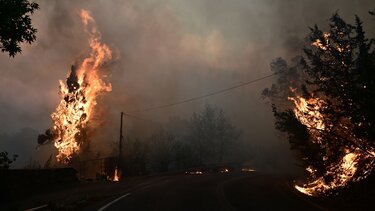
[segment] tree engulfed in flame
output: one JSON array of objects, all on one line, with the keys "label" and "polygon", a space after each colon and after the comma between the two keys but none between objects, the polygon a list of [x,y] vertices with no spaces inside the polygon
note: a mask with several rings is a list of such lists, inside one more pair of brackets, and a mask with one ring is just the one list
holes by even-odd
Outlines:
[{"label": "tree engulfed in flame", "polygon": [[[374,51],[372,39],[366,38],[362,21],[357,16],[354,25],[346,23],[337,13],[330,18],[329,31],[324,33],[317,25],[311,28],[307,38],[308,44],[303,47],[304,54],[293,59],[291,67],[283,58],[278,58],[271,63],[271,70],[280,76],[271,87],[263,89],[262,96],[271,99],[273,112],[275,119],[275,128],[285,134],[293,149],[297,150],[301,158],[301,164],[306,168],[309,178],[305,184],[298,184],[294,187],[302,193],[313,196],[326,195],[340,192],[351,184],[364,179],[374,173],[375,161],[375,147],[374,142],[375,132],[374,103],[373,98],[375,91],[374,87],[370,87],[374,80],[373,70],[375,66],[374,59]],[[363,181],[359,186],[368,182]]]},{"label": "tree engulfed in flame", "polygon": [[62,99],[55,111],[51,116],[54,124],[53,129],[53,142],[59,153],[56,155],[57,161],[65,163],[69,161],[74,153],[79,153],[84,137],[83,131],[87,126],[89,121],[93,114],[93,109],[97,103],[96,99],[99,94],[112,91],[111,85],[104,82],[98,73],[102,66],[112,58],[112,53],[108,46],[100,42],[101,36],[95,25],[95,20],[92,18],[87,10],[81,10],[80,15],[81,19],[86,31],[89,35],[89,45],[91,50],[90,55],[81,62],[77,67],[73,66],[68,78],[66,86],[60,79],[60,89],[59,93]]},{"label": "tree engulfed in flame", "polygon": [[[314,180],[302,186],[295,185],[296,190],[308,195],[314,196],[337,188],[346,186],[350,182],[358,181],[364,178],[370,174],[373,168],[375,153],[373,150],[362,150],[365,149],[371,149],[370,145],[365,147],[353,147],[344,150],[344,154],[338,162],[328,166],[327,170],[324,174],[324,176],[317,177],[315,174],[316,170],[311,166],[306,169]],[[300,96],[287,98],[294,103],[294,109],[293,109],[295,116],[302,124],[306,126],[315,144],[319,144],[322,148],[325,145],[323,136],[321,137],[322,132],[329,130],[334,126],[327,127],[324,122],[325,122],[324,115],[320,112],[325,104],[324,100],[317,98],[306,99]],[[359,168],[358,167],[359,162],[363,162],[366,163]],[[351,127],[343,126],[346,130],[351,131]],[[331,180],[327,181],[325,177],[333,178]]]}]

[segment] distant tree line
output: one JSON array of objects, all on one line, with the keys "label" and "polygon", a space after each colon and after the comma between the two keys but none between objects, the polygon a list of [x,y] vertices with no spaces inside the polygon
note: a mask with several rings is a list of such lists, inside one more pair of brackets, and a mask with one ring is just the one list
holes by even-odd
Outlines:
[{"label": "distant tree line", "polygon": [[244,147],[244,143],[240,138],[240,131],[234,127],[221,109],[210,106],[206,106],[201,112],[193,114],[189,120],[175,118],[170,120],[170,124],[178,125],[179,129],[164,129],[162,128],[147,139],[140,139],[136,137],[127,137],[124,139],[121,164],[124,176],[142,175],[154,172],[161,172],[181,170],[202,166],[209,164],[220,164],[239,161],[247,156],[246,147]]}]

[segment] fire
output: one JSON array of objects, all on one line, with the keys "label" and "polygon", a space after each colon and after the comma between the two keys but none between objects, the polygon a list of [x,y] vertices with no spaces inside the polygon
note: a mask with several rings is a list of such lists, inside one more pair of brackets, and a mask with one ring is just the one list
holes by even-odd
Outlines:
[{"label": "fire", "polygon": [[293,101],[296,108],[294,110],[295,116],[300,120],[302,124],[306,125],[309,128],[320,130],[324,130],[325,128],[324,119],[322,115],[319,110],[324,105],[324,101],[318,98],[311,98],[307,100],[304,98],[298,96],[294,98],[292,97],[287,98],[292,101]]},{"label": "fire", "polygon": [[[323,39],[316,39],[313,43],[312,41],[311,46],[314,46],[319,49],[323,51],[328,53],[330,52],[329,49],[335,49],[340,53],[345,53],[345,51],[350,51],[350,45],[342,46],[340,46],[336,44],[335,45],[331,44],[330,40],[331,38],[331,34],[326,32],[324,32],[323,35]],[[341,63],[345,64],[344,62]]]},{"label": "fire", "polygon": [[346,186],[351,180],[355,174],[357,170],[356,166],[358,161],[357,160],[360,154],[351,152],[345,155],[342,159],[341,163],[340,163],[329,168],[330,169],[326,174],[326,175],[330,174],[334,174],[335,177],[333,181],[329,183],[325,182],[324,178],[320,177],[309,183],[302,186],[295,185],[295,188],[301,192],[311,196],[313,196],[320,192],[324,192],[327,190],[334,189],[340,187]]},{"label": "fire", "polygon": [[120,181],[120,176],[119,175],[120,173],[117,167],[116,167],[113,179],[112,181],[116,182]]},{"label": "fire", "polygon": [[330,34],[325,32],[325,33],[323,34],[324,40],[317,39],[317,40],[310,45],[315,46],[316,46],[316,47],[321,49],[323,50],[327,50],[329,46],[329,42]]},{"label": "fire", "polygon": [[[367,177],[373,171],[375,160],[375,150],[367,144],[367,140],[360,139],[353,133],[354,127],[349,117],[342,117],[334,123],[329,120],[327,112],[328,105],[325,100],[312,96],[306,98],[296,95],[296,89],[291,88],[291,91],[295,96],[287,98],[295,104],[293,111],[295,116],[301,123],[307,127],[309,133],[313,143],[319,146],[326,155],[321,156],[324,164],[329,158],[331,153],[339,156],[333,160],[331,159],[324,168],[325,172],[321,173],[317,177],[317,170],[310,166],[305,169],[310,175],[313,180],[301,186],[297,185],[294,187],[302,193],[313,196],[328,192],[340,187],[344,187],[351,182],[355,182]],[[330,33],[324,32],[321,37],[310,44],[317,49],[324,52],[326,56],[334,56],[331,52],[337,52],[341,55],[351,51],[350,45],[344,46],[332,42],[332,38]],[[336,141],[338,142],[345,141],[345,149],[332,149],[328,147],[333,144],[329,142]],[[347,61],[343,60],[339,62],[345,66]],[[320,80],[324,81],[328,79],[323,77]],[[336,152],[330,152],[333,150],[339,150]]]},{"label": "fire", "polygon": [[[324,176],[317,177],[315,174],[316,170],[310,166],[306,169],[314,180],[301,186],[295,185],[296,190],[308,195],[313,196],[317,195],[321,193],[325,193],[331,190],[346,186],[350,182],[358,181],[369,175],[373,168],[374,160],[374,151],[368,146],[362,148],[356,147],[349,148],[344,150],[344,154],[338,162],[327,167],[327,170],[324,174]],[[324,100],[312,97],[308,99],[306,99],[300,96],[287,98],[294,103],[294,112],[295,116],[301,123],[307,127],[312,138],[313,143],[320,145],[322,147],[326,144],[323,137],[321,136],[321,132],[331,130],[333,126],[325,124],[325,118],[321,111],[326,104]],[[351,128],[350,124],[345,124],[343,123],[336,127],[340,129],[343,134],[351,134]],[[357,168],[360,162],[366,164],[361,168]],[[333,178],[329,181],[326,181],[325,177]],[[322,157],[323,161],[328,158]],[[363,148],[369,149],[371,150],[363,150]]]},{"label": "fire", "polygon": [[111,85],[104,82],[99,73],[104,64],[112,58],[112,53],[108,46],[100,42],[101,36],[95,25],[95,20],[91,17],[89,11],[81,9],[80,16],[85,29],[89,36],[89,44],[91,52],[88,57],[83,60],[80,64],[72,67],[67,79],[66,84],[61,80],[59,81],[60,85],[59,95],[61,96],[61,100],[55,111],[51,115],[52,120],[54,125],[52,130],[53,136],[52,140],[59,153],[56,155],[57,161],[65,163],[69,161],[75,153],[79,153],[80,147],[85,141],[85,131],[92,116],[97,103],[96,99],[99,94],[111,91]]}]

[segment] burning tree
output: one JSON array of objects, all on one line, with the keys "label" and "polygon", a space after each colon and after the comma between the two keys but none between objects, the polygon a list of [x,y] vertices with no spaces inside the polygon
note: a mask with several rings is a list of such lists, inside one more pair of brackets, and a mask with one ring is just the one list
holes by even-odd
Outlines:
[{"label": "burning tree", "polygon": [[100,75],[100,71],[107,62],[111,59],[112,55],[111,51],[108,46],[100,42],[101,35],[97,29],[94,20],[86,10],[81,10],[80,15],[82,21],[85,27],[85,31],[90,35],[89,42],[91,50],[89,57],[85,58],[82,62],[72,67],[65,84],[61,79],[60,82],[60,92],[61,100],[55,111],[51,115],[53,123],[53,127],[47,130],[45,134],[38,135],[38,143],[41,144],[50,141],[54,143],[54,145],[58,151],[56,158],[58,162],[66,163],[76,154],[80,152],[81,146],[87,142],[87,130],[89,122],[93,115],[97,96],[103,93],[111,91],[111,85],[104,82]]},{"label": "burning tree", "polygon": [[375,113],[373,109],[375,105],[375,54],[372,48],[373,43],[366,38],[360,19],[356,17],[355,25],[347,24],[338,14],[334,14],[330,20],[329,31],[325,33],[316,26],[312,28],[308,38],[309,43],[304,49],[305,57],[296,59],[292,67],[287,67],[285,60],[279,59],[271,64],[272,70],[279,74],[279,80],[272,87],[264,90],[262,95],[271,99],[274,115],[276,119],[276,128],[288,134],[288,138],[293,147],[299,150],[304,164],[311,177],[309,183],[295,187],[300,191],[309,195],[315,195],[328,192],[365,178],[372,173],[375,161],[374,138]]}]

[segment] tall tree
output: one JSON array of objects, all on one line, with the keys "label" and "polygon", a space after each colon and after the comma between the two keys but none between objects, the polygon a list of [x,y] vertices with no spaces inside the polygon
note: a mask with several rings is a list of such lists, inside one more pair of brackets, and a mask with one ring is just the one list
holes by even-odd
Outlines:
[{"label": "tall tree", "polygon": [[[338,14],[334,14],[330,20],[331,23],[329,32],[323,32],[316,25],[311,31],[309,39],[313,44],[305,48],[305,54],[310,63],[305,69],[309,77],[309,82],[312,94],[324,97],[327,103],[326,114],[326,119],[334,125],[344,126],[332,128],[331,132],[338,134],[342,134],[339,139],[355,147],[360,147],[368,142],[374,146],[375,128],[374,130],[375,118],[374,112],[375,102],[372,96],[375,96],[375,67],[374,54],[371,49],[373,43],[366,38],[360,19],[356,15],[355,25],[351,25],[345,22]],[[341,136],[351,132],[346,132],[348,127],[353,130],[353,137],[347,138]],[[343,121],[347,122],[345,125]],[[355,137],[362,137],[360,139]]]},{"label": "tall tree", "polygon": [[276,119],[276,128],[288,134],[288,138],[292,146],[299,150],[303,156],[304,163],[314,179],[304,191],[308,193],[321,192],[343,186],[360,178],[364,178],[372,171],[375,156],[374,145],[374,131],[375,117],[374,112],[375,102],[373,96],[375,96],[375,60],[372,40],[367,39],[360,19],[356,16],[354,25],[348,24],[336,13],[330,18],[329,31],[325,32],[315,25],[311,30],[307,38],[308,42],[304,49],[305,57],[299,60],[297,64],[287,68],[286,62],[280,59],[270,65],[277,67],[279,78],[277,82],[269,88],[264,90],[262,95],[271,99],[274,115]]}]

